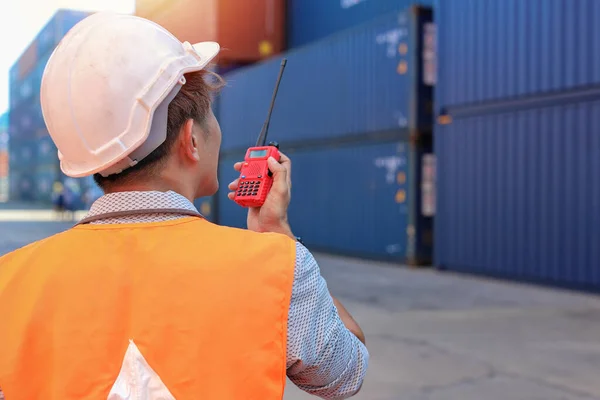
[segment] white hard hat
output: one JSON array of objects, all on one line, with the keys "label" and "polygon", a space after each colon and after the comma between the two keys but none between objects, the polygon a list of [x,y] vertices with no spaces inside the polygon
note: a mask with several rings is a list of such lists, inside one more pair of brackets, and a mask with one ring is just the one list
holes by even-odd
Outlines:
[{"label": "white hard hat", "polygon": [[153,22],[135,16],[101,12],[80,21],[62,40],[49,59],[43,75],[40,98],[43,114],[49,133],[57,147],[62,171],[70,177],[81,177],[99,173],[105,176],[118,173],[140,161],[164,142],[166,135],[168,105],[186,82],[182,74],[202,70],[220,51],[218,43],[208,42],[192,45],[187,42],[182,43],[166,30]]}]

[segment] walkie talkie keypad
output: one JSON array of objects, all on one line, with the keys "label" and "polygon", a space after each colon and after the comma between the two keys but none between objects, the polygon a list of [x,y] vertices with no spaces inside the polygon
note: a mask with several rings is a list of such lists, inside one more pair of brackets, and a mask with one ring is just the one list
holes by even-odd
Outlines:
[{"label": "walkie talkie keypad", "polygon": [[240,196],[252,196],[257,195],[260,187],[260,181],[242,181],[239,186],[237,193]]}]

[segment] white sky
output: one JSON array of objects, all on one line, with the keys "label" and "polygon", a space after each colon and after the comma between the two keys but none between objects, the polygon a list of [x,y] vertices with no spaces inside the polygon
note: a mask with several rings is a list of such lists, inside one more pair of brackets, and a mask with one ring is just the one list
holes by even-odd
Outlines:
[{"label": "white sky", "polygon": [[49,20],[56,10],[60,8],[67,8],[92,11],[99,10],[111,10],[126,13],[133,13],[135,0],[0,0],[0,115],[8,109],[8,101],[9,85],[8,81],[10,68]]}]

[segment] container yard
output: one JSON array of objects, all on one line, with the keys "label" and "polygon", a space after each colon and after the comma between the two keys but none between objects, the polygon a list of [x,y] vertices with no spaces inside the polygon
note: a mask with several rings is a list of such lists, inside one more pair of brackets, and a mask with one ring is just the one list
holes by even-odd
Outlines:
[{"label": "container yard", "polygon": [[[176,192],[189,199],[207,160],[190,165],[197,170],[161,165],[148,176],[136,175],[117,191],[138,191],[122,202],[108,195],[96,207],[112,220],[86,220],[80,242],[51,257],[23,257],[21,269],[65,257],[47,273],[64,288],[97,287],[97,283],[118,272],[112,289],[87,291],[59,310],[95,316],[103,299],[122,296],[113,314],[122,313],[123,320],[152,312],[151,331],[167,332],[158,349],[132,329],[129,344],[139,341],[136,358],[146,362],[143,373],[174,398],[185,398],[186,386],[203,382],[195,397],[212,398],[201,391],[219,379],[235,379],[253,354],[250,346],[237,354],[208,358],[211,378],[179,367],[191,357],[225,343],[228,349],[239,330],[246,338],[272,307],[272,302],[253,303],[287,273],[287,320],[276,358],[281,373],[285,355],[287,381],[283,389],[279,371],[277,381],[285,400],[309,400],[316,386],[294,384],[294,372],[305,364],[315,371],[322,358],[310,359],[314,349],[333,354],[335,335],[319,326],[313,306],[341,316],[339,305],[316,297],[321,288],[343,303],[364,332],[370,359],[364,385],[354,398],[369,400],[600,400],[600,266],[600,182],[600,36],[600,2],[593,0],[126,0],[136,15],[166,28],[181,42],[218,41],[222,50],[206,68],[224,77],[226,83],[210,104],[223,132],[218,152],[212,136],[206,136],[213,170],[216,164],[220,189],[212,196],[193,199],[193,204],[215,235],[187,234],[164,248],[170,237],[142,241],[127,232],[142,228],[155,234],[182,216],[173,208],[122,210],[157,196],[154,205]],[[18,323],[35,303],[35,329],[23,336],[7,323],[0,335],[0,352],[7,348],[3,340],[33,340],[50,318],[53,326],[65,320],[57,307],[69,290],[48,294],[50,301],[33,303],[27,291],[13,288],[27,273],[15,274],[15,250],[62,232],[69,234],[103,192],[90,176],[74,179],[64,175],[41,111],[40,88],[44,69],[55,49],[73,25],[95,13],[90,1],[69,0],[44,23],[32,29],[31,39],[6,65],[8,109],[0,105],[0,320],[12,315]],[[268,140],[292,160],[291,201],[285,219],[292,232],[248,226],[249,210],[230,200],[228,184],[241,176],[233,167],[255,143],[265,123],[282,59],[288,60],[270,120]],[[45,2],[24,0],[28,5],[0,6],[0,47],[9,45],[12,19],[1,19],[21,7],[25,16]],[[10,357],[0,357],[0,400],[38,397],[9,390]],[[198,316],[210,334],[186,347],[178,341]],[[123,376],[117,363],[103,374],[102,399],[114,382],[142,383]],[[295,260],[273,250],[282,233],[295,239]],[[122,323],[115,317],[87,337],[81,348],[96,346],[107,325]],[[96,235],[106,229],[114,230],[108,240],[119,251],[103,253]],[[327,378],[326,387],[334,391],[343,377],[316,371],[304,379]],[[299,361],[288,367],[301,335],[306,343]],[[277,260],[273,275],[255,282],[272,258]],[[123,296],[142,283],[151,288],[146,296]],[[52,350],[53,371],[60,371],[63,353]],[[192,316],[180,315],[197,297],[202,299]],[[177,361],[168,373],[160,361],[173,355]],[[59,192],[70,201],[64,212],[56,205]],[[152,304],[141,313],[131,307],[150,298]],[[176,204],[185,204],[185,219],[195,213],[180,195]],[[224,399],[253,397],[228,395],[229,385],[217,395]],[[160,270],[160,284],[148,284],[154,270]],[[224,312],[232,300],[245,312]],[[202,268],[204,281],[193,281],[195,268]],[[317,334],[299,329],[313,320]],[[231,290],[206,283],[220,278]],[[101,263],[100,273],[89,275],[94,263]],[[226,240],[236,234],[246,235],[244,241]],[[138,274],[135,259],[146,259]],[[80,323],[75,330],[82,333],[90,326]],[[221,247],[225,257],[209,256]],[[35,282],[47,279],[35,269]],[[84,260],[74,267],[70,258]]]},{"label": "container yard", "polygon": [[[11,69],[9,82],[10,92],[9,131],[10,135],[9,150],[10,196],[12,200],[34,202],[42,204],[50,204],[53,184],[58,181],[62,182],[65,178],[60,170],[56,147],[49,136],[44,122],[40,104],[40,89],[43,72],[52,52],[61,39],[77,22],[86,17],[89,13],[70,10],[59,10],[41,30],[34,40],[18,59]],[[86,188],[80,180],[75,184],[70,184],[75,199],[79,199]],[[76,200],[72,207],[80,207],[81,200]]]},{"label": "container yard", "polygon": [[[281,57],[289,61],[270,125],[270,139],[279,142],[282,151],[294,158],[296,188],[289,218],[310,246],[328,252],[413,265],[432,265],[438,268],[592,290],[600,289],[595,246],[594,198],[595,140],[598,62],[594,18],[600,15],[600,7],[592,0],[578,0],[569,8],[560,0],[440,1],[343,0],[324,4],[315,0],[261,1],[254,5],[234,5],[234,1],[176,2],[141,0],[136,3],[136,14],[168,28],[180,41],[216,40],[224,49],[212,68],[228,81],[212,106],[223,131],[219,175],[222,189],[214,197],[197,199],[194,204],[210,222],[245,228],[245,211],[228,199],[226,185],[236,176],[230,165],[243,158],[246,148],[254,144],[264,120]],[[39,103],[39,88],[44,67],[60,38],[88,12],[60,10],[49,20],[10,70],[9,156],[0,157],[10,167],[1,169],[3,190],[14,200],[50,204],[55,181],[66,182],[59,168],[56,149],[46,131]],[[80,207],[89,206],[82,195],[95,189],[95,184],[90,179],[66,180]],[[326,222],[322,226],[309,223],[313,217]],[[359,219],[363,227],[358,233],[352,229]]]}]

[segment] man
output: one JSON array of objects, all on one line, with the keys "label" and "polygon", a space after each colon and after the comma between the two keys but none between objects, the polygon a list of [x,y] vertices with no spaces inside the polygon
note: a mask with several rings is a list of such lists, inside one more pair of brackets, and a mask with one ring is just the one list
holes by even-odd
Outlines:
[{"label": "man", "polygon": [[[102,13],[89,17],[73,28],[58,46],[47,65],[42,82],[41,99],[45,121],[58,150],[63,172],[72,178],[93,175],[106,194],[94,203],[88,216],[74,228],[0,258],[0,317],[5,328],[0,331],[0,384],[8,400],[58,399],[180,399],[282,399],[286,376],[304,391],[323,398],[347,398],[359,391],[369,362],[362,331],[338,300],[331,297],[312,254],[297,241],[286,219],[290,196],[290,159],[283,155],[280,163],[268,160],[275,182],[263,208],[248,210],[248,231],[221,227],[204,220],[192,205],[192,200],[217,192],[217,164],[222,132],[211,110],[211,95],[219,86],[220,79],[203,70],[220,51],[217,43],[183,44],[161,27],[136,17]],[[228,187],[235,192],[237,180]]]}]

